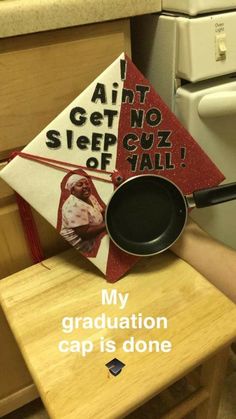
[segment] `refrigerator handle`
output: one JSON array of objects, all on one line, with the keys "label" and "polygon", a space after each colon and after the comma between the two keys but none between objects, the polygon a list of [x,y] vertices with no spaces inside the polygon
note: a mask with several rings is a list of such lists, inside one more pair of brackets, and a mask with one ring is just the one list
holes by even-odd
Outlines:
[{"label": "refrigerator handle", "polygon": [[198,112],[200,117],[205,118],[210,118],[223,117],[232,115],[236,115],[236,92],[230,91],[232,92],[226,91],[220,91],[222,92],[213,93],[205,95],[200,101],[198,105]]}]

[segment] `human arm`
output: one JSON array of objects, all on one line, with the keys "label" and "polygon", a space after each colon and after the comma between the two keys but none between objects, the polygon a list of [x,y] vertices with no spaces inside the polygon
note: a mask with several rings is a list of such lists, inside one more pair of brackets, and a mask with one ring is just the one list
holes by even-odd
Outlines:
[{"label": "human arm", "polygon": [[174,245],[170,248],[174,253],[191,265],[211,282],[215,286],[230,298],[236,303],[236,251],[219,242],[211,237],[198,226],[190,217],[184,232]]},{"label": "human arm", "polygon": [[89,224],[81,226],[74,228],[75,231],[78,236],[81,237],[82,240],[88,240],[93,238],[96,236],[100,233],[104,231],[106,227],[104,222],[100,223],[102,224],[96,225],[89,225]]}]

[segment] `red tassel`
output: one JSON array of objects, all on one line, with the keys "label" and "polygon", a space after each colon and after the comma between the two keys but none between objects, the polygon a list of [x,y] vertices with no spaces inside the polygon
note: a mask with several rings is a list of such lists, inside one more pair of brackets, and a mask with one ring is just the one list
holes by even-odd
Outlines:
[{"label": "red tassel", "polygon": [[18,206],[21,219],[25,235],[31,256],[34,263],[41,262],[44,258],[44,257],[39,237],[37,229],[32,213],[30,205],[18,194],[16,192],[16,199]]},{"label": "red tassel", "polygon": [[[40,241],[37,229],[32,213],[30,205],[17,193],[15,193],[16,197],[16,201],[18,206],[19,212],[21,219],[26,239],[31,256],[34,263],[41,262],[44,258],[43,252]],[[11,161],[14,157],[18,155],[17,151],[11,154],[9,161]]]}]

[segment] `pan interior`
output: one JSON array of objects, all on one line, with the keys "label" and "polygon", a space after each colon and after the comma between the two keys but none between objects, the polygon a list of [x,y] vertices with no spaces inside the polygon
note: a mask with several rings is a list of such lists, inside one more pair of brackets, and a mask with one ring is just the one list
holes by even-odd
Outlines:
[{"label": "pan interior", "polygon": [[185,221],[186,213],[186,207],[184,198],[178,189],[172,183],[165,179],[155,176],[141,176],[133,179],[122,185],[114,194],[109,204],[106,215],[109,234],[115,243],[124,250],[138,255],[153,254],[161,251],[168,247],[178,236],[182,230]]}]

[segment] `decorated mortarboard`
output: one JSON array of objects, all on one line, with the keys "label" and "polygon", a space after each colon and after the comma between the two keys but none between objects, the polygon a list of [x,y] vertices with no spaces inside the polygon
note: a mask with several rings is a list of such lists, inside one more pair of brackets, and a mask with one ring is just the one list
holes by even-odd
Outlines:
[{"label": "decorated mortarboard", "polygon": [[124,275],[135,263],[138,257],[123,252],[108,238],[104,223],[104,213],[106,206],[116,187],[121,181],[140,174],[156,174],[167,178],[174,182],[186,195],[198,189],[217,185],[225,178],[214,164],[168,108],[149,83],[125,54],[122,54],[71,103],[12,160],[1,172],[1,177],[55,228],[73,246],[100,269],[110,282],[114,282]]}]

